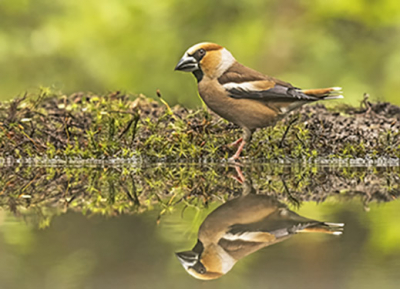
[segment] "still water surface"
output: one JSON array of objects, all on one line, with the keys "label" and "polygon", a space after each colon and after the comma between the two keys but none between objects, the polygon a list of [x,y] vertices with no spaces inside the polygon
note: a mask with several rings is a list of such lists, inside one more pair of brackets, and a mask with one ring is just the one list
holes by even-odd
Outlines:
[{"label": "still water surface", "polygon": [[[80,169],[12,169],[2,170],[0,201],[0,288],[230,288],[400,288],[400,235],[399,168],[316,168],[304,169],[284,168],[280,170],[262,167],[254,168],[242,168],[245,180],[232,168],[197,168],[182,166],[134,170],[105,168]],[[246,231],[269,232],[252,240],[253,236],[243,234],[236,238],[226,234],[218,237],[220,247],[237,261],[228,272],[215,280],[205,281],[196,279],[187,273],[174,253],[191,250],[197,242],[199,228],[203,225],[203,240],[214,233],[205,229],[225,223],[230,228],[240,223],[239,214],[243,223],[254,224]],[[320,221],[345,224],[342,235],[318,233],[293,233],[311,226],[303,217]],[[253,244],[275,243],[271,235],[282,242],[256,249]],[[217,207],[222,217],[207,218]],[[256,221],[248,220],[258,214],[265,214]],[[215,254],[210,253],[208,259],[215,263]],[[331,191],[322,185],[329,184]],[[253,197],[260,198],[251,204]]]}]

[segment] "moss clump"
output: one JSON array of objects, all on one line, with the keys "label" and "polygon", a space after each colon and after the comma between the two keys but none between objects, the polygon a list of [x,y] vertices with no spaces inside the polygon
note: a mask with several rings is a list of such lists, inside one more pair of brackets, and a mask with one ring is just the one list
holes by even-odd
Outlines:
[{"label": "moss clump", "polygon": [[[241,136],[241,130],[236,126],[203,109],[193,110],[175,106],[171,109],[167,106],[142,96],[133,96],[116,92],[101,96],[92,94],[76,93],[68,96],[44,90],[37,95],[26,96],[0,105],[0,154],[1,158],[22,159],[31,158],[44,160],[51,159],[133,159],[137,160],[174,162],[179,161],[217,161],[228,158],[233,152],[226,145]],[[313,160],[323,158],[400,158],[400,108],[389,104],[369,104],[366,109],[360,109],[345,107],[338,110],[328,110],[321,104],[305,107],[289,116],[272,128],[259,129],[245,150],[243,160],[249,159],[253,161],[288,160]],[[280,142],[288,124],[295,117],[300,118],[290,129],[284,142]]]}]

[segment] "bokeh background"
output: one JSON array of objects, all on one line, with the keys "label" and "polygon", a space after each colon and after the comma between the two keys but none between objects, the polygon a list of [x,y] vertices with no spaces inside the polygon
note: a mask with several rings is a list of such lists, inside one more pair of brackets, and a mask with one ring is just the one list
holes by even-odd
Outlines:
[{"label": "bokeh background", "polygon": [[212,41],[227,47],[240,62],[263,72],[283,79],[303,88],[342,86],[345,91],[345,101],[355,104],[361,100],[363,93],[368,92],[373,100],[385,100],[400,104],[400,2],[396,0],[222,0],[187,1],[183,0],[67,0],[0,0],[0,100],[10,99],[27,91],[34,91],[43,86],[67,93],[78,91],[88,91],[99,93],[116,90],[155,97],[155,89],[160,89],[164,97],[172,104],[180,103],[185,105],[194,106],[199,105],[194,78],[190,75],[173,71],[174,66],[188,47],[202,41]]}]

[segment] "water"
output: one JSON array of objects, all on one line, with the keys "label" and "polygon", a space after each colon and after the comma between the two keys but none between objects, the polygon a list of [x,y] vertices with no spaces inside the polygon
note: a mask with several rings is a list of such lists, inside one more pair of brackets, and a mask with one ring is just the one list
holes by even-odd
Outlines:
[{"label": "water", "polygon": [[[234,168],[226,166],[160,166],[144,168],[1,168],[0,180],[0,288],[245,288],[397,288],[400,280],[400,235],[399,168],[293,167],[266,166],[242,167],[245,183]],[[244,212],[231,202],[250,192],[252,186],[260,196],[301,216],[321,221],[345,224],[343,234],[299,233],[281,242],[261,249],[240,259],[228,273],[213,281],[197,280],[187,273],[174,253],[191,250],[196,243],[199,228],[208,215],[217,208],[229,219],[235,216],[223,211],[222,206],[233,206],[233,210],[239,214]],[[269,220],[268,227],[277,225]]]}]

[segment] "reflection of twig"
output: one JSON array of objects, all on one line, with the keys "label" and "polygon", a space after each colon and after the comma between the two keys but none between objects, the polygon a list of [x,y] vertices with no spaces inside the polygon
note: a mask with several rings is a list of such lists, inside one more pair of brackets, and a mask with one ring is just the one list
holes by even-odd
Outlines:
[{"label": "reflection of twig", "polygon": [[135,200],[132,196],[128,189],[127,189],[125,185],[120,182],[120,184],[127,196],[129,200],[135,203],[136,204]]},{"label": "reflection of twig", "polygon": [[297,208],[301,207],[300,206],[300,201],[298,200],[291,194],[289,189],[285,181],[281,175],[281,180],[285,190],[286,195],[287,194],[289,202]]},{"label": "reflection of twig", "polygon": [[40,177],[39,174],[37,174],[22,188],[21,188],[20,192],[21,192],[18,197],[21,197],[24,193],[25,190],[30,186],[35,183],[36,180]]},{"label": "reflection of twig", "polygon": [[140,206],[140,202],[138,197],[137,190],[135,183],[135,181],[133,175],[129,175],[131,176],[132,186],[132,190],[134,201],[134,203],[139,206]]}]

